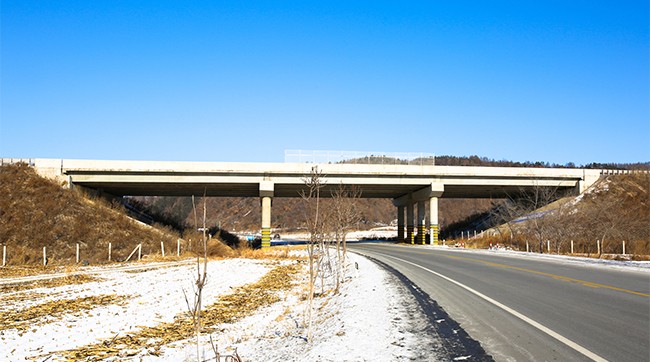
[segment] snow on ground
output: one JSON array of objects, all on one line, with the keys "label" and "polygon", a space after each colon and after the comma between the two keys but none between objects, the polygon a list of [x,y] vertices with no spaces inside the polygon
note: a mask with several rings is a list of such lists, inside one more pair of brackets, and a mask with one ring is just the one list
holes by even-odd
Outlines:
[{"label": "snow on ground", "polygon": [[[232,354],[236,348],[239,355],[246,361],[389,361],[412,360],[437,360],[433,352],[438,343],[436,337],[422,333],[427,328],[425,316],[420,312],[414,297],[391,275],[366,258],[350,253],[346,279],[338,295],[330,295],[315,299],[313,323],[313,343],[307,343],[307,321],[308,301],[301,298],[306,292],[304,278],[302,283],[284,296],[284,300],[236,323],[221,326],[221,332],[212,336],[215,343],[221,353]],[[193,360],[196,348],[192,341],[186,341],[164,349],[164,356],[160,358],[149,356],[143,361],[172,360]],[[202,350],[206,359],[215,356],[205,335]],[[332,287],[329,282],[325,289]]]},{"label": "snow on ground", "polygon": [[[351,241],[365,239],[371,240],[372,239],[376,239],[395,238],[397,235],[397,227],[388,226],[386,227],[382,227],[374,228],[369,230],[355,231],[349,232],[346,236],[346,240]],[[292,233],[281,233],[281,240],[309,240],[310,233],[305,232],[301,233],[296,232]]]},{"label": "snow on ground", "polygon": [[[566,263],[579,264],[587,266],[614,268],[621,268],[627,270],[634,270],[648,272],[650,271],[650,261],[615,260],[580,257],[567,255],[549,254],[543,254],[531,252],[509,250],[505,249],[475,249],[457,248],[448,246],[415,245],[415,247],[426,248],[444,248],[448,250],[456,251],[460,252],[477,253],[496,255],[528,259],[532,258],[541,260],[545,260]],[[414,245],[410,245],[407,247],[413,247]]]},{"label": "snow on ground", "polygon": [[[114,294],[128,296],[127,303],[123,305],[99,306],[81,315],[68,314],[61,319],[44,324],[23,332],[12,329],[0,331],[0,361],[16,361],[38,356],[47,356],[52,352],[70,349],[103,340],[110,339],[118,333],[123,334],[143,326],[150,326],[162,322],[171,322],[176,314],[188,311],[183,290],[191,297],[193,293],[193,284],[196,277],[196,267],[192,265],[165,268],[150,269],[138,272],[108,270],[100,276],[103,281],[49,288],[39,288],[16,292],[5,292],[0,299],[9,298],[16,294],[31,293],[35,298],[15,304],[3,302],[7,309],[19,309],[57,299],[71,299],[108,294]],[[259,279],[270,268],[260,261],[243,259],[210,261],[208,268],[212,276],[204,290],[204,303],[210,304],[215,301],[218,295],[229,292],[231,288],[250,283]]]},{"label": "snow on ground", "polygon": [[[293,289],[284,293],[282,301],[261,309],[254,314],[235,323],[221,325],[211,337],[221,353],[230,354],[236,349],[244,361],[281,361],[294,360],[317,361],[365,361],[436,360],[434,352],[440,344],[436,336],[424,332],[427,328],[427,319],[419,309],[413,296],[396,278],[366,258],[349,253],[344,281],[338,294],[326,293],[314,300],[313,343],[307,343],[307,272],[303,273]],[[53,298],[76,298],[90,295],[115,294],[131,296],[127,305],[100,306],[83,315],[70,315],[24,332],[13,330],[0,331],[0,360],[15,361],[40,356],[39,360],[46,358],[54,351],[59,351],[111,339],[117,333],[125,334],[138,328],[172,320],[175,315],[187,311],[182,289],[191,294],[196,267],[188,265],[136,272],[108,271],[100,276],[103,281],[47,289],[41,288],[15,293],[34,293],[35,299],[29,304],[38,304]],[[204,305],[210,305],[220,294],[227,294],[231,288],[256,281],[270,268],[264,261],[240,259],[210,261],[208,286],[204,290]],[[194,339],[171,343],[162,348],[163,354],[159,357],[142,354],[133,357],[133,361],[196,361],[196,347]],[[203,336],[200,347],[202,355],[206,360],[214,356],[208,336]],[[324,287],[317,286],[316,293],[333,288],[333,278],[326,278]],[[25,308],[24,303],[11,308]],[[49,361],[58,360],[56,356]]]}]

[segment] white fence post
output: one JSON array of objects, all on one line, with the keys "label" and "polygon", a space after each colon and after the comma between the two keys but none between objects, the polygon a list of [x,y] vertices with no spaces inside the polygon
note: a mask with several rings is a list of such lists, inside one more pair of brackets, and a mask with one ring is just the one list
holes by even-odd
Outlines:
[{"label": "white fence post", "polygon": [[111,261],[112,248],[112,244],[110,241],[108,244],[108,261]]},{"label": "white fence post", "polygon": [[43,250],[43,265],[46,266],[47,264],[46,248],[44,245]]},{"label": "white fence post", "polygon": [[76,245],[76,263],[79,263],[80,259],[80,246],[78,242]]},{"label": "white fence post", "polygon": [[141,256],[142,252],[141,251],[142,245],[141,242],[138,246],[138,258],[139,262],[141,260]]},{"label": "white fence post", "polygon": [[550,240],[547,240],[547,251],[550,255],[551,251],[550,244]]},{"label": "white fence post", "polygon": [[2,265],[3,267],[6,266],[6,260],[7,250],[7,246],[5,245],[3,245],[3,260]]},{"label": "white fence post", "polygon": [[601,253],[601,249],[600,240],[597,240],[597,252],[599,256]]},{"label": "white fence post", "polygon": [[574,242],[572,239],[570,244],[571,246],[571,254],[574,254]]},{"label": "white fence post", "polygon": [[177,256],[180,256],[180,239],[178,239],[177,242]]},{"label": "white fence post", "polygon": [[528,254],[529,250],[529,243],[530,242],[526,241],[526,251]]},{"label": "white fence post", "polygon": [[164,243],[165,242],[161,241],[161,252],[163,259],[165,256]]}]

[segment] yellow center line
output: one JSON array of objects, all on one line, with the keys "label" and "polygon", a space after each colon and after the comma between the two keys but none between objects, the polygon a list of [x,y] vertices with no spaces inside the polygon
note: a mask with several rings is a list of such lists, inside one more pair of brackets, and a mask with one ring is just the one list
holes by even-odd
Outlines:
[{"label": "yellow center line", "polygon": [[470,258],[445,255],[441,255],[447,258],[468,261],[479,263],[498,268],[508,269],[520,271],[543,276],[552,278],[553,279],[567,282],[574,283],[593,288],[600,288],[646,297],[650,297],[650,294],[635,291],[608,285],[591,282],[559,275],[523,268],[493,262],[478,260]]}]

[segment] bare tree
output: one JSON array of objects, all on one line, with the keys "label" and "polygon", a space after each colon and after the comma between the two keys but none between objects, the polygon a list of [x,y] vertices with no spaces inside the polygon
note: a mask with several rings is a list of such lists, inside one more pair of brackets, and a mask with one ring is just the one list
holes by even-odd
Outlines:
[{"label": "bare tree", "polygon": [[332,210],[331,215],[332,223],[336,244],[336,253],[338,263],[336,273],[336,279],[335,292],[339,292],[340,283],[344,278],[344,266],[347,250],[346,236],[351,227],[361,220],[361,216],[357,207],[357,203],[361,196],[361,188],[354,186],[350,187],[346,187],[341,183],[338,188],[332,192]]},{"label": "bare tree", "polygon": [[543,208],[560,197],[557,187],[543,187],[536,184],[533,188],[525,189],[521,188],[518,194],[509,196],[507,200],[496,207],[492,213],[492,218],[498,222],[506,225],[510,232],[512,239],[516,239],[515,234],[521,234],[525,237],[531,237],[536,241],[537,249],[540,253],[544,250],[544,242],[553,238],[553,230],[555,221],[553,215],[558,211],[553,208]]},{"label": "bare tree", "polygon": [[[585,227],[582,235],[588,239],[584,242],[593,243],[595,239],[600,241],[600,253],[614,253],[620,250],[622,240],[630,241],[648,239],[649,230],[647,221],[650,214],[650,204],[648,197],[649,175],[626,175],[616,177],[610,176],[600,182],[601,191],[585,194],[578,206],[577,213]],[[615,239],[617,243],[612,243]]]},{"label": "bare tree", "polygon": [[[320,214],[320,192],[324,185],[322,181],[323,174],[318,170],[318,166],[313,166],[309,175],[302,180],[306,186],[306,190],[301,190],[300,194],[301,198],[306,205],[307,213],[305,221],[310,237],[308,245],[309,269],[309,287],[308,334],[308,343],[312,341],[313,304],[314,294],[314,285],[319,271],[320,261],[322,255],[324,239],[324,224]],[[316,244],[320,247],[317,255]]]},{"label": "bare tree", "polygon": [[[516,236],[519,232],[516,226],[520,218],[526,214],[523,205],[514,198],[511,198],[494,205],[490,212],[490,220],[496,225],[505,225],[510,235],[510,243],[512,248],[513,241],[517,239]],[[502,237],[505,237],[500,227],[496,227]]]},{"label": "bare tree", "polygon": [[[197,361],[201,361],[200,352],[200,335],[202,326],[201,323],[202,296],[202,292],[207,280],[207,246],[206,223],[206,199],[204,194],[203,201],[202,236],[202,251],[197,248],[196,255],[196,259],[197,275],[194,287],[194,297],[191,303],[183,289],[190,316],[193,322],[196,338],[196,343]],[[192,203],[193,209],[195,230],[198,229],[198,220],[194,196],[192,196]],[[201,267],[201,256],[203,256],[203,267]]]}]

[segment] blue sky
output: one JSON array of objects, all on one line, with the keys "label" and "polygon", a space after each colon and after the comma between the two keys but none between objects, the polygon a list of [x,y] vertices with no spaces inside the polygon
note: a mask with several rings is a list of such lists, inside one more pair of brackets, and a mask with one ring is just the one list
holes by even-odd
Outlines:
[{"label": "blue sky", "polygon": [[475,154],[487,158],[558,163],[623,162],[650,161],[650,50],[648,1],[318,1],[51,1],[1,0],[1,85],[0,157],[282,162],[285,149],[420,152],[461,156]]}]

